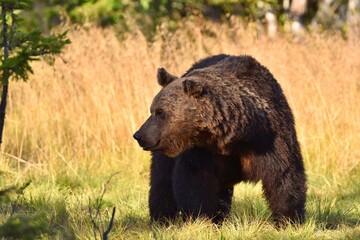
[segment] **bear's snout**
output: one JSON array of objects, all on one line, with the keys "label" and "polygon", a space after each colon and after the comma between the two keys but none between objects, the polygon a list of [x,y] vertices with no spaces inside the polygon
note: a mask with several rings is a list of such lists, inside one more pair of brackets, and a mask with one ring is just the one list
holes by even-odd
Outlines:
[{"label": "bear's snout", "polygon": [[140,130],[136,132],[135,133],[133,136],[136,141],[137,139],[138,144],[145,150],[151,151],[157,147],[158,147],[160,140],[155,138],[149,138],[149,134],[147,134],[141,133],[141,130]]},{"label": "bear's snout", "polygon": [[140,131],[138,131],[134,133],[133,138],[138,141],[138,142],[142,140],[142,135],[138,132]]}]

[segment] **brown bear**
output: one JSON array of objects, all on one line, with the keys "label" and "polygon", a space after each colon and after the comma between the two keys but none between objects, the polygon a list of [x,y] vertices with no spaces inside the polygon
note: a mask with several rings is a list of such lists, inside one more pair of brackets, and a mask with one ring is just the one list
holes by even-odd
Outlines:
[{"label": "brown bear", "polygon": [[155,97],[150,108],[151,115],[133,136],[144,150],[152,151],[152,156],[149,203],[151,220],[156,221],[172,220],[180,213],[185,218],[207,217],[212,219],[214,223],[221,223],[230,211],[234,185],[242,181],[262,182],[265,197],[269,204],[275,223],[279,226],[286,222],[303,223],[305,216],[306,186],[306,178],[300,149],[296,134],[293,115],[280,86],[268,69],[249,56],[232,56],[220,54],[202,60],[196,63],[180,78],[175,77],[162,68],[158,69],[158,82],[163,88]]}]

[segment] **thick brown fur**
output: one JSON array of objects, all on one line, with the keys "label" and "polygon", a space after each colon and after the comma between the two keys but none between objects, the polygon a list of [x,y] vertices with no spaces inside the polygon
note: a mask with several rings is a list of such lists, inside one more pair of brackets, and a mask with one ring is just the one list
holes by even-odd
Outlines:
[{"label": "thick brown fur", "polygon": [[272,211],[277,226],[287,221],[301,223],[305,220],[306,179],[299,144],[297,140],[292,112],[279,85],[271,73],[250,56],[230,56],[222,54],[204,59],[194,64],[180,79],[168,73],[163,69],[159,69],[158,82],[164,87],[154,99],[150,109],[152,115],[134,135],[143,149],[152,151],[151,186],[149,203],[151,219],[155,220],[172,219],[180,212],[186,219],[201,216],[212,218],[215,223],[221,222],[230,212],[233,186],[241,181],[262,182],[265,196]]}]

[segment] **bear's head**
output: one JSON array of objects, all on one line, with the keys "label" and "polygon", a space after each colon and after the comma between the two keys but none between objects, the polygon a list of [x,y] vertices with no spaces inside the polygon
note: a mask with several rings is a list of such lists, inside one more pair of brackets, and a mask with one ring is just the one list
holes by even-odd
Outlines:
[{"label": "bear's head", "polygon": [[160,92],[156,95],[151,105],[150,110],[151,115],[141,127],[133,136],[144,150],[155,151],[161,151],[170,157],[174,157],[186,150],[195,146],[199,147],[211,145],[211,135],[207,126],[207,112],[204,110],[209,109],[210,102],[208,97],[210,89],[207,84],[203,82],[197,77],[186,77],[178,78],[167,72],[164,68],[160,68],[157,75],[158,83],[163,87]]}]

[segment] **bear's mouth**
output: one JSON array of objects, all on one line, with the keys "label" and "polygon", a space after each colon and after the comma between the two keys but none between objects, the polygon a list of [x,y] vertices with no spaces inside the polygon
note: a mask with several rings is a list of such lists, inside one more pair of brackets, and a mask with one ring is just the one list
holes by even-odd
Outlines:
[{"label": "bear's mouth", "polygon": [[158,150],[159,149],[155,149],[160,145],[160,138],[155,144],[151,146],[147,146],[143,147],[143,150],[148,151]]}]

